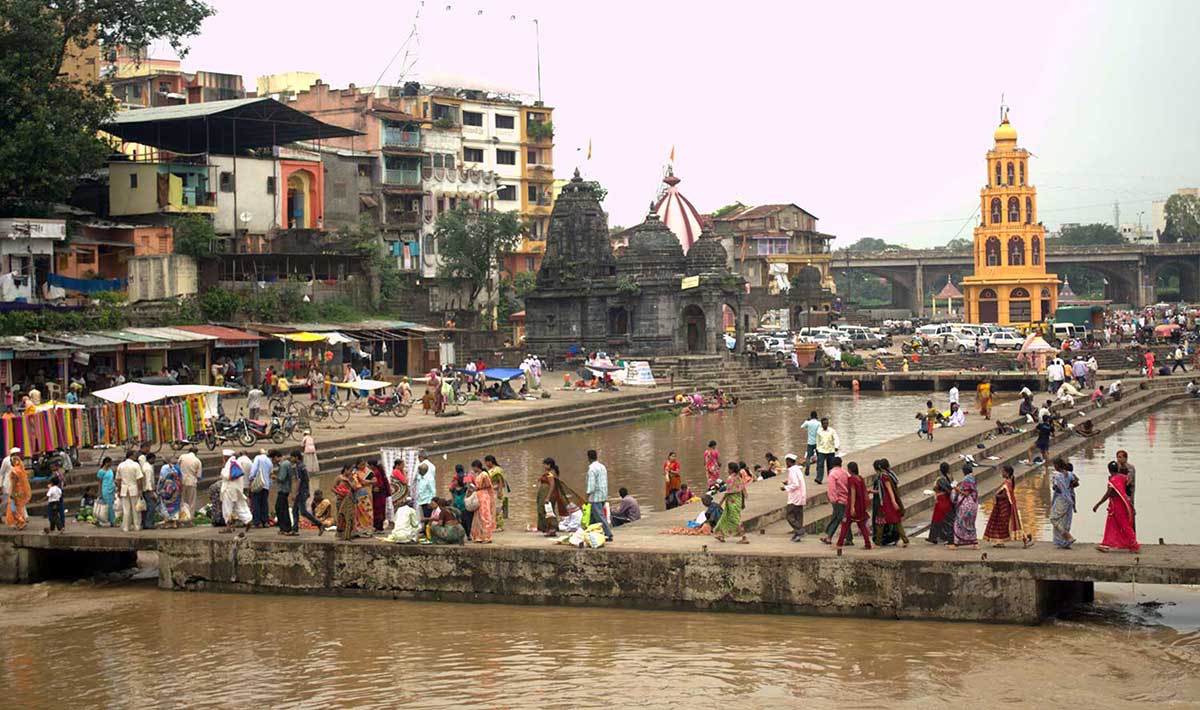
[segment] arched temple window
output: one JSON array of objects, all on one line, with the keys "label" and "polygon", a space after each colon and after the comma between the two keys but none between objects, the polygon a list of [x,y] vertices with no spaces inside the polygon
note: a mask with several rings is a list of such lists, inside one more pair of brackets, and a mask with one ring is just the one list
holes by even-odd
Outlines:
[{"label": "arched temple window", "polygon": [[1014,166],[1012,162],[1007,163],[1007,179],[1010,186],[1014,184]]},{"label": "arched temple window", "polygon": [[1018,198],[1014,196],[1009,198],[1008,203],[1008,221],[1014,223],[1020,221],[1020,202]]},{"label": "arched temple window", "polygon": [[1002,185],[1002,180],[1001,176],[1002,170],[1001,164],[998,160],[995,164],[995,179],[994,186],[997,187]]},{"label": "arched temple window", "polygon": [[978,314],[980,322],[985,323],[996,323],[998,320],[998,302],[996,292],[990,288],[986,288],[979,293]]},{"label": "arched temple window", "polygon": [[[1022,238],[1018,236],[1012,236],[1008,242],[1008,266],[1020,266],[1025,264],[1024,246],[1024,242]],[[1026,293],[1026,299],[1029,295]]]},{"label": "arched temple window", "polygon": [[1009,307],[1009,321],[1012,323],[1026,323],[1031,321],[1031,304],[1029,292],[1025,288],[1017,287],[1010,292]]},{"label": "arched temple window", "polygon": [[1001,245],[1000,241],[997,237],[993,236],[986,239],[985,246],[985,262],[987,266],[1001,266]]},{"label": "arched temple window", "polygon": [[993,198],[990,205],[991,219],[992,224],[997,224],[1001,222],[1002,216],[1002,204],[999,198]]},{"label": "arched temple window", "polygon": [[1031,197],[1026,197],[1025,202],[1025,224],[1033,224],[1033,214],[1032,201]]},{"label": "arched temple window", "polygon": [[1026,181],[1025,174],[1025,166],[1024,162],[1019,162],[1019,184],[1024,186]]},{"label": "arched temple window", "polygon": [[1031,238],[1030,249],[1031,257],[1030,261],[1031,265],[1037,266],[1041,264],[1042,259],[1041,250],[1041,242],[1039,237],[1035,236]]}]

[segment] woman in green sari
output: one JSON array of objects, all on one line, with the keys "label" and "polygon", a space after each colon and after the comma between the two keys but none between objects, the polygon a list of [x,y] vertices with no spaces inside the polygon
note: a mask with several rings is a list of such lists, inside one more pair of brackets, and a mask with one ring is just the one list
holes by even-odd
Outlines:
[{"label": "woman in green sari", "polygon": [[728,475],[725,482],[726,488],[722,506],[723,511],[719,520],[713,531],[714,537],[720,542],[725,542],[725,534],[733,534],[742,535],[739,544],[749,544],[744,527],[741,520],[746,501],[746,493],[747,483],[741,474],[738,464],[731,462],[728,467]]},{"label": "woman in green sari", "polygon": [[539,479],[536,500],[537,530],[549,536],[557,535],[558,520],[566,517],[568,506],[573,503],[582,507],[584,501],[581,496],[560,480],[559,468],[553,458],[545,458],[543,462],[544,471]]}]

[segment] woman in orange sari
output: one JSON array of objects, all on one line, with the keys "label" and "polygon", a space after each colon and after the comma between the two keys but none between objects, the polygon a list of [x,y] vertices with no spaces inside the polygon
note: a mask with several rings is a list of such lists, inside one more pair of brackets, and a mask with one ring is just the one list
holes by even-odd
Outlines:
[{"label": "woman in orange sari", "polygon": [[665,485],[665,505],[666,509],[671,509],[679,506],[678,496],[682,484],[680,472],[681,467],[675,451],[670,451],[663,466]]},{"label": "woman in orange sari", "polygon": [[1127,476],[1122,472],[1118,463],[1113,461],[1108,464],[1110,476],[1106,493],[1093,507],[1093,512],[1097,511],[1101,503],[1108,501],[1107,517],[1103,539],[1096,549],[1102,552],[1122,550],[1136,553],[1140,548],[1134,529],[1135,512],[1127,491]]},{"label": "woman in orange sari", "polygon": [[16,453],[11,456],[10,493],[8,505],[5,514],[5,522],[17,530],[23,530],[27,524],[26,507],[32,496],[32,492],[28,473],[24,466],[23,459],[20,453]]},{"label": "woman in orange sari", "polygon": [[496,500],[494,487],[490,475],[480,460],[475,460],[471,463],[475,482],[475,494],[479,504],[478,508],[474,512],[470,534],[472,540],[479,543],[490,543],[496,527],[495,518],[495,504]]},{"label": "woman in orange sari", "polygon": [[371,537],[374,532],[374,519],[372,499],[372,490],[368,478],[369,470],[365,461],[359,461],[351,475],[350,482],[353,493],[354,504],[353,531],[354,536]]}]

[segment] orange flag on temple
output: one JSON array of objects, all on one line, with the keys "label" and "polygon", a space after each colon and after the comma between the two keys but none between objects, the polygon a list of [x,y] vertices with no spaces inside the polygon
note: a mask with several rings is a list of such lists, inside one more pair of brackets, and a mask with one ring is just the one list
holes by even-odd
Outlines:
[{"label": "orange flag on temple", "polygon": [[669,160],[673,163],[675,159],[675,146],[672,146],[672,148],[670,154]]}]

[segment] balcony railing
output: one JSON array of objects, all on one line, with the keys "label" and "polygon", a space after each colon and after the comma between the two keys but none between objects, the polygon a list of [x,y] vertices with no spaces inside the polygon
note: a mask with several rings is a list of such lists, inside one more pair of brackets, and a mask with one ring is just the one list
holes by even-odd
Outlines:
[{"label": "balcony railing", "polygon": [[387,126],[384,129],[384,147],[420,149],[421,137],[418,129],[407,129],[399,127]]},{"label": "balcony railing", "polygon": [[421,175],[420,170],[412,169],[386,169],[384,172],[384,183],[389,186],[418,187],[421,185]]},{"label": "balcony railing", "polygon": [[419,213],[415,211],[393,211],[388,214],[389,221],[401,226],[415,226],[420,223],[421,217]]}]

